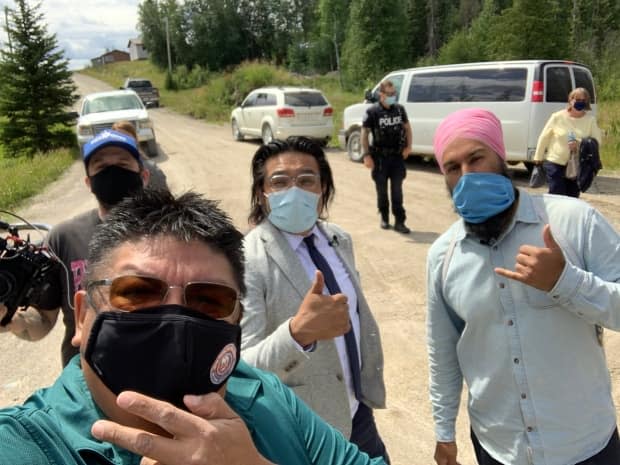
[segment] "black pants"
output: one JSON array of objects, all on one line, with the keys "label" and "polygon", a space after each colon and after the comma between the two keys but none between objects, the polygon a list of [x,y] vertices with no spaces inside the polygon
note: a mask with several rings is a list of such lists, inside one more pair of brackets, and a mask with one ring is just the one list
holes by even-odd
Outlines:
[{"label": "black pants", "polygon": [[[608,443],[599,453],[575,465],[616,465],[620,464],[620,441],[617,428],[616,429]],[[471,429],[471,437],[477,460],[479,465],[503,465],[494,459],[483,449],[473,431]]]},{"label": "black pants", "polygon": [[390,465],[389,457],[384,444],[377,430],[372,409],[360,402],[358,409],[353,419],[352,426],[352,431],[350,441],[358,446],[359,449],[366,453],[372,458],[379,457],[383,457],[386,463]]},{"label": "black pants", "polygon": [[576,181],[565,178],[566,166],[547,161],[546,160],[543,165],[549,188],[549,193],[552,194],[564,195],[578,198],[580,194],[580,190]]},{"label": "black pants", "polygon": [[383,220],[389,222],[390,201],[388,197],[388,179],[390,183],[390,190],[392,206],[392,212],[395,218],[396,222],[404,222],[406,218],[405,210],[403,206],[403,198],[402,185],[406,175],[406,169],[404,160],[399,152],[388,156],[372,156],[375,166],[372,172],[372,178],[375,183],[377,195],[377,206]]}]

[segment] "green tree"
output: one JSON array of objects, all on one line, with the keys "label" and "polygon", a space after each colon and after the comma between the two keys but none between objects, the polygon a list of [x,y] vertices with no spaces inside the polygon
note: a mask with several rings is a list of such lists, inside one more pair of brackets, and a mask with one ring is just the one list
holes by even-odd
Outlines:
[{"label": "green tree", "polygon": [[241,20],[236,2],[228,0],[186,0],[183,9],[186,29],[185,40],[191,51],[183,62],[189,67],[197,65],[213,70],[219,70],[231,65],[240,63],[247,55],[247,49],[241,27]]},{"label": "green tree", "polygon": [[32,6],[25,0],[16,0],[16,8],[8,10],[8,20],[5,29],[10,45],[0,52],[0,87],[0,114],[3,118],[0,124],[0,139],[8,155],[13,156],[24,154],[31,156],[38,151],[44,152],[56,147],[75,143],[71,130],[72,118],[66,111],[77,99],[68,62],[64,57],[64,52],[58,48],[56,36],[48,33],[40,10],[40,4]]},{"label": "green tree", "polygon": [[322,49],[327,55],[331,66],[331,70],[340,70],[340,60],[349,16],[350,6],[350,0],[319,0],[317,8],[317,28],[318,32],[316,42],[323,45]]},{"label": "green tree", "polygon": [[564,3],[557,0],[515,0],[513,5],[502,12],[500,17],[495,22],[490,36],[489,49],[490,58],[500,60],[532,58],[549,59],[566,59],[570,57],[569,46],[569,33],[568,29],[570,10],[564,7]]},{"label": "green tree", "polygon": [[425,55],[428,51],[428,22],[426,14],[426,6],[427,0],[409,0],[407,15],[409,20],[410,34],[409,46],[411,51],[412,59],[415,60]]},{"label": "green tree", "polygon": [[178,63],[186,64],[191,51],[185,39],[186,32],[183,20],[183,11],[181,5],[175,0],[144,0],[138,7],[138,27],[145,47],[149,52],[149,59],[162,69],[168,68],[168,60],[166,30],[166,21],[168,22],[168,26],[172,66]]},{"label": "green tree", "polygon": [[346,86],[358,86],[364,83],[374,81],[382,76],[386,72],[393,69],[408,67],[411,63],[408,35],[409,27],[404,3],[399,0],[352,0],[350,8],[350,18],[343,49],[342,63]]},{"label": "green tree", "polygon": [[499,8],[495,0],[484,0],[482,11],[472,22],[470,27],[462,29],[455,33],[445,45],[439,51],[437,63],[440,64],[464,63],[468,62],[487,61],[491,59],[491,53],[489,49],[489,45],[493,40],[491,33],[495,23],[499,18],[498,14]]}]

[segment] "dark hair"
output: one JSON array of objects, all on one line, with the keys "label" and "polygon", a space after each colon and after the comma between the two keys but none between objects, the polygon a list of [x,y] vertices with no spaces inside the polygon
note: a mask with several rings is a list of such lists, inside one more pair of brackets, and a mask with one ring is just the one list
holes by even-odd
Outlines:
[{"label": "dark hair", "polygon": [[322,191],[321,198],[322,211],[321,216],[326,213],[335,193],[335,188],[331,169],[324,152],[319,144],[308,138],[295,136],[287,138],[286,141],[276,140],[261,146],[253,156],[251,170],[253,180],[251,188],[251,208],[248,220],[250,224],[256,225],[266,218],[266,213],[263,208],[262,198],[264,190],[265,172],[265,163],[270,158],[286,152],[297,152],[315,157],[318,165]]},{"label": "dark hair", "polygon": [[142,192],[119,202],[110,212],[103,223],[97,228],[89,244],[88,269],[87,277],[89,281],[97,278],[98,269],[106,263],[112,251],[123,243],[134,242],[147,238],[169,236],[184,242],[199,241],[224,254],[230,263],[241,295],[245,294],[244,274],[243,235],[234,226],[229,216],[219,208],[217,202],[203,198],[200,194],[189,192],[175,198],[169,191],[146,189]]}]

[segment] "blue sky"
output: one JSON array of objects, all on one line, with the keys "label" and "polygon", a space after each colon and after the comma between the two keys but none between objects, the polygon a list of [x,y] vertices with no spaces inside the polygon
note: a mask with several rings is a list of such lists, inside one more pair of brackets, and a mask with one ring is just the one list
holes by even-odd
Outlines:
[{"label": "blue sky", "polygon": [[[60,48],[64,49],[72,69],[81,68],[90,63],[90,59],[105,53],[106,49],[117,49],[128,52],[127,45],[129,38],[138,37],[137,22],[139,0],[112,0],[108,1],[88,0],[41,0],[41,10],[49,33],[55,33]],[[3,13],[7,4],[11,9],[15,6],[14,1],[0,0],[0,7]],[[0,37],[3,46],[7,38],[3,28]],[[4,13],[0,16],[4,26]],[[33,0],[29,0],[31,5],[35,4]]]}]

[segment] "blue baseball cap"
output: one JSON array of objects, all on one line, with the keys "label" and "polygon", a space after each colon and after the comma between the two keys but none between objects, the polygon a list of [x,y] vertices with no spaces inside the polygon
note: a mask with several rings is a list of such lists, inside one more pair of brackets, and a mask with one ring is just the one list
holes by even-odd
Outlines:
[{"label": "blue baseball cap", "polygon": [[106,129],[98,134],[83,146],[83,159],[86,167],[87,166],[92,155],[102,148],[110,146],[116,146],[124,149],[130,153],[136,159],[141,167],[143,163],[136,142],[134,138],[124,133],[110,129]]}]

